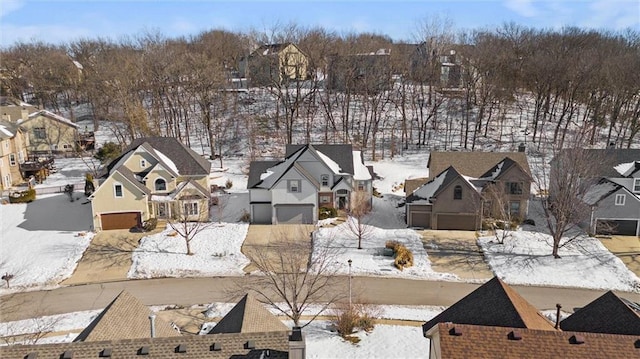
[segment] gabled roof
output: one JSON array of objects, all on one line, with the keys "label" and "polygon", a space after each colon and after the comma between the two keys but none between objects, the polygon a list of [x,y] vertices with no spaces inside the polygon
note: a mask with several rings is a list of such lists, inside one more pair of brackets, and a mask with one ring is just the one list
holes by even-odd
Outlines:
[{"label": "gabled roof", "polygon": [[114,160],[112,163],[116,163],[120,158],[129,152],[136,149],[146,142],[155,150],[168,157],[175,165],[180,175],[209,175],[211,167],[211,163],[203,157],[182,143],[177,139],[173,137],[146,137],[136,139],[124,150],[122,155]]},{"label": "gabled roof", "polygon": [[[150,338],[150,321],[149,316],[153,313],[150,309],[137,299],[126,291],[122,291],[79,335],[74,340],[74,342],[85,341],[99,341],[125,339]],[[156,317],[155,320],[155,333],[156,337],[166,337],[179,336],[180,334],[172,328],[170,324],[161,319]]]},{"label": "gabled roof", "polygon": [[199,191],[205,198],[208,197],[208,193],[199,183],[194,180],[190,180],[182,182],[181,182],[176,188],[172,194],[173,197],[178,197],[178,196],[182,191],[188,187],[192,187]]},{"label": "gabled roof", "polygon": [[497,277],[495,277],[478,288],[423,325],[423,333],[439,323],[449,322],[488,326],[494,326],[548,330],[555,330],[554,325],[538,312],[536,308],[528,302],[509,286]]},{"label": "gabled roof", "polygon": [[539,330],[523,328],[484,326],[453,323],[439,323],[430,334],[432,340],[431,346],[439,350],[440,358],[465,358],[484,359],[488,358],[497,359],[552,358],[575,359],[593,358],[624,359],[638,357],[640,350],[637,336]]},{"label": "gabled roof", "polygon": [[119,173],[130,182],[135,186],[143,193],[150,196],[151,192],[149,188],[148,188],[137,179],[135,173],[123,166],[114,170],[114,172],[118,172]]},{"label": "gabled roof", "polygon": [[479,177],[488,180],[497,180],[512,167],[519,167],[526,175],[530,176],[530,173],[523,169],[518,162],[515,161],[508,157],[506,157],[492,167],[482,175]]},{"label": "gabled roof", "polygon": [[429,201],[432,197],[436,197],[440,193],[451,183],[458,178],[464,181],[474,190],[478,191],[477,186],[473,183],[474,179],[461,175],[454,167],[449,167],[425,184],[414,190],[407,198],[407,202],[412,202],[423,199]]},{"label": "gabled roof", "polygon": [[[597,160],[602,163],[608,165],[604,166],[598,166],[597,169],[602,172],[597,174],[598,176],[607,177],[619,177],[622,175],[614,168],[621,164],[634,162],[636,161],[640,161],[640,149],[630,149],[608,148],[606,149],[585,149],[579,151],[584,151],[585,155]],[[572,151],[572,149],[564,149],[551,161],[555,161],[563,156],[567,152]]]},{"label": "gabled roof", "polygon": [[0,139],[2,140],[6,139],[13,138],[19,130],[21,128],[16,123],[5,121],[0,121]]},{"label": "gabled roof", "polygon": [[261,182],[261,175],[267,171],[270,168],[274,166],[280,162],[278,161],[251,161],[249,168],[249,172],[247,188],[254,188],[257,184]]},{"label": "gabled roof", "polygon": [[439,173],[450,166],[454,167],[462,174],[476,178],[480,177],[507,157],[511,160],[518,163],[527,175],[532,175],[525,152],[431,152],[427,166],[430,172],[430,175]]},{"label": "gabled roof", "polygon": [[303,147],[307,146],[311,146],[316,150],[322,153],[338,164],[343,173],[354,174],[353,161],[353,148],[351,144],[328,144],[299,145],[287,144],[285,151],[285,157],[288,157]]},{"label": "gabled roof", "polygon": [[603,199],[616,192],[624,187],[605,178],[603,178],[595,184],[590,187],[585,194],[582,199],[583,202],[589,205],[595,205]]},{"label": "gabled roof", "polygon": [[252,295],[246,294],[217,324],[208,334],[227,333],[242,333],[265,332],[278,332],[287,331],[288,327],[282,323],[279,319],[265,308],[262,303],[256,300]]},{"label": "gabled roof", "polygon": [[77,124],[66,118],[46,110],[39,110],[41,111],[34,112],[29,114],[27,119],[23,119],[22,121],[19,121],[19,123],[23,123],[31,120],[39,116],[42,116],[47,117],[64,124],[75,128],[80,128]]},{"label": "gabled roof", "polygon": [[562,330],[601,333],[631,335],[640,335],[640,305],[626,300],[619,297],[611,291],[609,291],[561,321],[560,325]]},{"label": "gabled roof", "polygon": [[615,166],[614,167],[614,168],[621,176],[626,177],[630,177],[635,173],[639,171],[640,171],[640,160],[637,160],[632,162],[626,163],[621,163]]},{"label": "gabled roof", "polygon": [[265,56],[277,54],[286,48],[291,45],[295,47],[300,51],[296,45],[290,42],[285,42],[287,43],[267,44],[263,45],[259,47],[251,53],[251,56],[259,55],[260,56]]}]

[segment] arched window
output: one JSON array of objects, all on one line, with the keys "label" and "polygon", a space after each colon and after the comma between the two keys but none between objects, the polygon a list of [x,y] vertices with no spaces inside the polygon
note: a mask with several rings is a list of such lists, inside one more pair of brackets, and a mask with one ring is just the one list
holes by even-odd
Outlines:
[{"label": "arched window", "polygon": [[454,188],[454,192],[453,199],[456,200],[461,200],[462,198],[462,186],[458,185],[457,184]]},{"label": "arched window", "polygon": [[159,178],[155,180],[155,191],[166,191],[167,187],[166,182],[163,178]]}]

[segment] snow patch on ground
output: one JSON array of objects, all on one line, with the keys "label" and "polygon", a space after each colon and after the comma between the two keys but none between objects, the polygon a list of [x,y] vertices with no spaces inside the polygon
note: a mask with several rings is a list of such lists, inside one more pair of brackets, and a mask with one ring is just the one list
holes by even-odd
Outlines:
[{"label": "snow patch on ground", "polygon": [[240,223],[212,223],[194,237],[191,243],[193,255],[186,255],[186,245],[184,239],[178,235],[172,236],[173,231],[169,226],[163,232],[142,238],[138,247],[134,252],[132,256],[133,263],[128,274],[129,278],[179,277],[194,276],[226,275],[231,276],[244,274],[243,269],[250,261],[241,252],[241,247],[246,237],[248,229],[248,224]]},{"label": "snow patch on ground", "polygon": [[372,165],[375,173],[381,178],[374,180],[374,186],[379,192],[384,194],[389,193],[393,193],[400,196],[404,196],[404,181],[407,179],[427,177],[429,174],[427,167],[429,156],[429,152],[426,151],[421,153],[408,154],[378,161],[367,161],[366,165]]},{"label": "snow patch on ground", "polygon": [[[320,255],[327,252],[322,248],[330,247],[336,249],[334,253],[334,266],[339,274],[349,274],[348,260],[352,259],[351,272],[354,276],[362,275],[396,277],[406,277],[439,280],[460,280],[453,274],[436,272],[432,270],[426,251],[423,246],[421,236],[416,232],[410,229],[383,229],[366,225],[366,237],[362,239],[362,249],[358,249],[358,237],[349,229],[349,221],[338,226],[330,228],[319,228],[314,233],[314,251],[312,255]],[[404,244],[414,255],[414,265],[401,271],[394,267],[393,257],[383,255],[385,243],[390,240],[394,240]]]},{"label": "snow patch on ground", "polygon": [[511,233],[511,236],[505,239],[504,244],[499,244],[494,237],[482,237],[477,240],[484,252],[486,260],[496,275],[508,283],[514,285],[526,285],[576,287],[606,290],[617,290],[631,292],[640,292],[640,279],[625,266],[623,262],[604,247],[601,242],[594,238],[583,236],[559,249],[560,260],[551,257],[553,238],[548,234],[519,230]]},{"label": "snow patch on ground", "polygon": [[26,204],[12,204],[0,205],[0,272],[15,275],[10,282],[11,288],[6,290],[6,284],[2,283],[0,294],[16,290],[35,289],[55,286],[63,280],[71,276],[79,260],[90,243],[93,233],[86,231],[92,226],[90,205],[78,201],[70,202],[65,193],[55,195],[41,195],[33,202]]}]

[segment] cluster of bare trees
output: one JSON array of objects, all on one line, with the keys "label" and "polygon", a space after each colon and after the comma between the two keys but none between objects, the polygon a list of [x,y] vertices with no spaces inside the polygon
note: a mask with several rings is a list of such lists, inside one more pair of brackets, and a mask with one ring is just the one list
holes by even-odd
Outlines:
[{"label": "cluster of bare trees", "polygon": [[[116,41],[104,39],[83,39],[62,46],[42,43],[19,43],[1,50],[3,93],[73,116],[77,104],[87,104],[96,126],[109,119],[119,142],[126,143],[137,137],[151,135],[175,136],[188,145],[195,139],[211,148],[212,155],[232,151],[241,139],[248,139],[251,153],[257,152],[260,137],[286,142],[349,142],[369,151],[374,159],[410,148],[430,147],[475,149],[490,142],[514,146],[525,138],[537,145],[547,142],[562,143],[574,130],[588,131],[591,144],[598,142],[630,147],[640,131],[640,62],[640,34],[633,31],[614,33],[575,28],[540,30],[509,24],[495,30],[457,32],[450,23],[436,19],[422,23],[413,44],[397,44],[385,36],[373,34],[337,34],[322,28],[305,28],[293,24],[262,32],[235,33],[216,29],[187,38],[168,38],[151,32]],[[304,80],[274,80],[257,88],[238,91],[237,71],[240,61],[261,44],[293,42],[308,58]],[[517,137],[511,130],[514,120],[526,131]]]}]

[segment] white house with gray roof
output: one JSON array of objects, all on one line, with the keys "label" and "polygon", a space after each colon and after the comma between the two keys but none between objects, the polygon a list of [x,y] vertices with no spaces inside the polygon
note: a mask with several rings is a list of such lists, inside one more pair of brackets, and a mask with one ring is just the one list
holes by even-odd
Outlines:
[{"label": "white house with gray roof", "polygon": [[311,224],[318,220],[318,212],[320,207],[348,209],[352,194],[356,191],[364,191],[371,196],[372,190],[372,175],[365,165],[360,151],[354,151],[350,144],[331,145],[309,145],[287,145],[285,159],[281,161],[259,161],[251,163],[248,184],[250,198],[251,222],[264,224],[291,223]]}]

